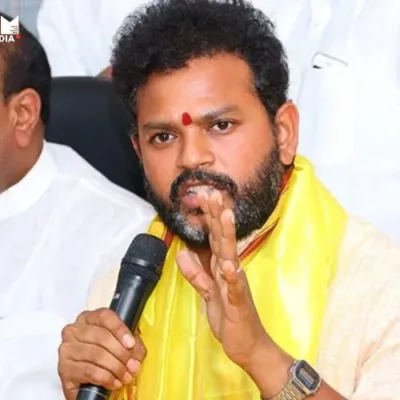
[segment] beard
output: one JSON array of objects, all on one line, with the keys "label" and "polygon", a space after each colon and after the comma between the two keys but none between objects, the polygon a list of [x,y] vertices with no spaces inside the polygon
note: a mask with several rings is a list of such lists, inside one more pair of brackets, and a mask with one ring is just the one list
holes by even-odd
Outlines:
[{"label": "beard", "polygon": [[162,221],[171,232],[179,237],[190,247],[207,249],[210,247],[207,227],[190,223],[187,218],[188,214],[202,215],[202,209],[182,211],[179,194],[179,190],[182,185],[194,181],[199,184],[214,187],[224,191],[231,197],[233,204],[232,210],[235,218],[236,238],[240,240],[245,238],[255,231],[261,228],[272,214],[278,202],[285,169],[279,158],[279,152],[276,142],[274,147],[261,163],[246,183],[239,186],[227,175],[201,169],[185,170],[172,182],[170,193],[170,202],[164,201],[153,189],[144,173],[145,184],[148,200],[154,207]]}]

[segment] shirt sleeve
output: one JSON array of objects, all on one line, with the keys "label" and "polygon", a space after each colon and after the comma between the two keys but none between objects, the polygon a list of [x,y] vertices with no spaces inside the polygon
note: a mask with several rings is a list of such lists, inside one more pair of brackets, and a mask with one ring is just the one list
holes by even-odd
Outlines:
[{"label": "shirt sleeve", "polygon": [[[384,286],[379,285],[379,279],[375,279],[378,290],[374,291],[372,286],[370,294],[371,302],[366,301],[367,305],[373,303],[364,325],[364,342],[363,351],[359,354],[359,368],[356,375],[355,390],[350,400],[394,400],[399,398],[400,388],[400,293],[398,283],[400,276],[396,270],[389,276],[390,270],[386,270],[382,267],[375,272],[387,275]],[[400,265],[397,260],[399,255],[398,250],[393,255],[393,267],[397,269]],[[385,256],[390,258],[392,253],[388,250]]]},{"label": "shirt sleeve", "polygon": [[400,391],[400,321],[396,321],[389,331],[387,331],[382,339],[382,344],[375,350],[367,361],[363,364],[356,391],[350,400],[379,400],[377,399],[393,400],[398,399]]},{"label": "shirt sleeve", "polygon": [[26,400],[45,399],[63,399],[61,384],[57,374],[58,352],[58,347],[61,342],[61,330],[67,323],[55,314],[41,312],[34,312],[0,319],[0,399],[22,399]]}]

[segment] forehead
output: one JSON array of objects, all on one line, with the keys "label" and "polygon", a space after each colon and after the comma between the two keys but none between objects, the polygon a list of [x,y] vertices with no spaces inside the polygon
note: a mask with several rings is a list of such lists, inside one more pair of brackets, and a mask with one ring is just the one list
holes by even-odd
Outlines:
[{"label": "forehead", "polygon": [[161,74],[153,74],[145,85],[138,91],[137,102],[139,120],[155,114],[160,118],[169,118],[174,115],[178,118],[185,110],[192,113],[201,112],[206,108],[228,104],[240,106],[249,101],[258,101],[253,91],[252,76],[251,71],[246,62],[235,56],[227,54],[221,54],[215,56],[195,59],[190,62],[187,67],[172,72]]}]

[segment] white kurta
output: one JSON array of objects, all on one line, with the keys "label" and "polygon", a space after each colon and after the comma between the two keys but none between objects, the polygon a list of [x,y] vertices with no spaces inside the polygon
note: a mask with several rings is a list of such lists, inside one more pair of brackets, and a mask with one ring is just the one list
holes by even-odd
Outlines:
[{"label": "white kurta", "polygon": [[85,306],[89,287],[93,279],[112,266],[118,265],[133,237],[145,230],[154,214],[153,209],[145,201],[114,185],[90,166],[76,153],[68,147],[47,143],[38,161],[28,174],[17,184],[0,195],[0,398],[51,400],[62,398],[57,372],[57,348],[60,342],[61,329],[75,318]]}]

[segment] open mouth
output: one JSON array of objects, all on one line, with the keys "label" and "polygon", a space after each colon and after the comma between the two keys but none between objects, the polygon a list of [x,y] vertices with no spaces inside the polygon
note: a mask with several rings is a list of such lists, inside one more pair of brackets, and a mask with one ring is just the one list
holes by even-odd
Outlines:
[{"label": "open mouth", "polygon": [[202,194],[206,194],[210,195],[213,191],[218,190],[224,190],[224,188],[218,186],[213,184],[206,184],[202,182],[188,182],[188,183],[181,185],[180,189],[179,190],[179,197],[184,198],[182,197],[189,196],[197,196]]},{"label": "open mouth", "polygon": [[201,204],[201,200],[200,196],[206,194],[210,195],[212,192],[217,190],[222,191],[226,190],[223,187],[198,181],[191,181],[185,183],[181,185],[178,191],[178,195],[179,201],[186,209],[191,210],[195,210],[199,211]]}]

